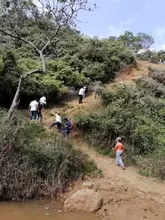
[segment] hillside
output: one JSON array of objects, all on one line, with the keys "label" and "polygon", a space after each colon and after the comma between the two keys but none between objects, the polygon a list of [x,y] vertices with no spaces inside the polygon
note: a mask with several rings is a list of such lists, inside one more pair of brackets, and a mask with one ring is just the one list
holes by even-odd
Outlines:
[{"label": "hillside", "polygon": [[[98,153],[86,143],[84,141],[77,132],[73,132],[72,137],[75,142],[75,148],[80,150],[88,154],[91,159],[93,159],[97,166],[102,172],[102,177],[94,179],[87,179],[94,184],[94,189],[100,192],[104,200],[104,204],[101,210],[97,214],[98,218],[106,220],[113,219],[120,219],[137,220],[141,219],[160,220],[164,218],[165,191],[163,183],[157,183],[154,179],[150,178],[143,177],[137,173],[137,169],[131,167],[127,167],[125,171],[120,170],[120,168],[116,167],[114,163],[114,159],[109,158],[108,156],[104,156]],[[80,113],[82,114],[87,112],[92,109],[94,110],[100,108],[101,103],[99,99],[95,101],[92,94],[85,99],[83,105],[79,106],[76,100],[68,102],[63,106],[57,106],[49,110],[57,111],[62,113],[73,119],[76,113]],[[128,74],[123,73],[116,78],[115,83],[134,83],[135,79],[139,79],[138,78],[148,74],[148,67],[150,64],[146,62],[138,62],[139,71],[134,69]],[[49,124],[54,119],[47,114],[45,114],[45,125],[47,128]],[[152,64],[152,68],[156,68],[160,69],[165,70],[165,66],[153,65]],[[76,185],[75,190],[81,188],[81,185]],[[106,85],[109,89],[112,85],[111,83]],[[71,194],[74,192],[70,192]]]},{"label": "hillside", "polygon": [[[165,70],[165,65],[152,64],[146,61],[138,61],[137,63],[139,70],[136,69],[138,68],[133,68],[129,71],[123,72],[120,73],[118,77],[115,78],[112,82],[106,83],[105,82],[105,87],[107,88],[111,88],[112,85],[120,83],[132,83],[137,79],[146,76],[148,76],[149,72],[148,70],[148,66],[150,66],[154,69],[155,68],[159,70]],[[73,119],[75,114],[76,115],[79,112],[83,112],[89,110],[89,106],[90,104],[90,108],[95,108],[100,105],[100,98],[96,100],[94,100],[93,95],[92,93],[88,98],[84,99],[84,102],[82,106],[78,105],[78,101],[76,100],[70,100],[72,101],[62,103],[62,106],[58,105],[54,108],[51,108],[52,111],[62,111],[63,113],[68,115],[68,117]],[[45,114],[45,123],[46,125],[50,123],[51,123],[53,117],[50,116],[52,115]]]},{"label": "hillside", "polygon": [[[97,8],[96,4],[90,5],[88,0],[64,0],[35,2],[30,0],[14,1],[2,1],[0,12],[0,143],[0,167],[1,171],[0,180],[0,199],[4,201],[24,201],[30,199],[50,199],[59,198],[64,199],[82,187],[82,181],[90,182],[92,188],[100,193],[103,199],[103,205],[100,196],[98,205],[103,207],[96,214],[97,219],[108,220],[161,220],[165,218],[165,189],[164,184],[165,174],[165,64],[157,65],[157,63],[165,61],[165,51],[149,51],[154,42],[152,35],[140,32],[135,34],[128,31],[117,37],[109,35],[107,38],[89,37],[82,34],[76,29],[80,11],[91,12]],[[31,100],[38,100],[42,96],[47,96],[47,110],[44,114],[44,126],[29,121],[27,109]],[[69,138],[65,138],[54,129],[50,131],[48,127],[54,120],[51,111],[60,112],[62,117],[67,116],[73,122],[74,128]],[[81,86],[88,86],[92,89],[97,80],[103,83],[99,90],[99,97],[95,100],[92,92],[84,100],[83,104],[78,104],[77,93]],[[115,153],[112,149],[115,144],[115,139],[120,136],[125,148],[123,157],[126,169],[116,166],[114,161]],[[31,114],[36,114],[38,105],[36,102],[34,108],[29,110]],[[45,213],[45,218],[54,218]],[[50,209],[46,205],[45,210]]]}]

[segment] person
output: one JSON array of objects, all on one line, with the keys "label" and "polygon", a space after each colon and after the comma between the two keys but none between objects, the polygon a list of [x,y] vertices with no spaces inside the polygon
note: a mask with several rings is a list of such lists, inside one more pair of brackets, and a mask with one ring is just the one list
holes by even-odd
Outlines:
[{"label": "person", "polygon": [[95,83],[94,88],[94,95],[95,101],[98,95],[99,97],[100,87],[101,85],[101,81],[99,81]]},{"label": "person", "polygon": [[46,113],[44,106],[42,104],[38,103],[38,115],[37,120],[41,119],[40,120],[41,125],[42,124],[43,118],[43,111],[45,111]]},{"label": "person", "polygon": [[85,86],[84,89],[84,98],[87,97],[89,89],[88,86]]},{"label": "person", "polygon": [[79,96],[79,104],[81,104],[84,96],[84,92],[85,92],[83,87],[81,87],[78,94]]},{"label": "person", "polygon": [[94,87],[94,95],[95,101],[96,99],[99,94],[99,86],[98,85]]},{"label": "person", "polygon": [[57,129],[60,134],[61,128],[61,118],[60,113],[55,113],[51,111],[51,112],[55,117],[55,122],[52,123],[49,127],[49,129],[54,128],[52,127],[57,126]]},{"label": "person", "polygon": [[44,95],[40,98],[39,102],[41,106],[43,106],[44,109],[46,105],[46,97]]},{"label": "person", "polygon": [[36,120],[38,108],[38,102],[36,100],[32,100],[34,101],[30,102],[29,107],[30,116],[30,120],[34,120],[32,119]]},{"label": "person", "polygon": [[64,136],[69,136],[70,132],[72,129],[72,125],[70,121],[69,122],[68,118],[64,118],[64,123],[65,121],[63,132]]},{"label": "person", "polygon": [[85,98],[86,92],[86,86],[82,87],[84,88],[83,99]]},{"label": "person", "polygon": [[116,143],[115,148],[112,149],[116,152],[116,165],[119,166],[119,164],[124,171],[125,168],[122,158],[123,153],[124,149],[124,147],[121,141],[121,137],[117,137],[119,138],[116,138]]}]

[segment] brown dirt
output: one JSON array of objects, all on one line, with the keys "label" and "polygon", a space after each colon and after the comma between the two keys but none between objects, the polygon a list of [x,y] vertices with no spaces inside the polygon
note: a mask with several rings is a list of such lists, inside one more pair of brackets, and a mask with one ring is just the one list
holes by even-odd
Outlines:
[{"label": "brown dirt", "polygon": [[[77,139],[78,141],[75,140],[75,147],[80,149],[84,152],[88,154],[90,158],[94,160],[97,166],[102,172],[102,177],[93,179],[90,180],[94,183],[94,189],[100,192],[104,200],[104,204],[101,210],[97,214],[97,218],[105,220],[165,220],[165,211],[164,207],[165,203],[165,184],[157,182],[153,179],[140,176],[137,172],[135,168],[131,167],[127,167],[124,171],[119,168],[121,167],[115,167],[114,160],[108,157],[98,154],[94,149],[89,147],[79,136],[79,134],[73,132],[74,139]],[[99,108],[100,100],[94,101],[93,94],[85,99],[83,104],[79,105],[77,100],[72,101],[68,102],[65,106],[58,106],[52,109],[55,111],[59,111],[68,115],[69,118],[73,118],[74,115],[78,112],[88,111],[88,109]],[[147,66],[151,66],[154,68],[161,68],[160,65],[150,64],[146,62],[138,62],[139,70],[134,69],[128,74],[123,73],[116,79],[114,83],[120,83],[133,82],[134,79],[141,77],[148,74]],[[53,117],[45,113],[45,124],[46,128],[52,121]],[[77,188],[73,190],[83,187],[79,184]],[[161,65],[161,67],[165,69],[165,65]],[[105,86],[111,86],[109,84]]]}]

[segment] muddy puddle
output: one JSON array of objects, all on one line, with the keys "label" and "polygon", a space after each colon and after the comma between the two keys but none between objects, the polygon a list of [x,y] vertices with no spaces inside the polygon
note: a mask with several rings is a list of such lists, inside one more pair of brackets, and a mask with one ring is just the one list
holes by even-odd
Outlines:
[{"label": "muddy puddle", "polygon": [[55,202],[50,202],[40,201],[42,202],[18,203],[0,203],[0,220],[95,220],[95,215],[93,214],[79,213],[67,213],[63,212],[62,208],[62,204]]}]

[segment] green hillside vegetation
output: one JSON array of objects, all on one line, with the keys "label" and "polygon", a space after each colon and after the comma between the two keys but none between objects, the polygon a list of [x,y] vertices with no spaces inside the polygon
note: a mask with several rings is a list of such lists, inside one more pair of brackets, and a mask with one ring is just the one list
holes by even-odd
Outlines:
[{"label": "green hillside vegetation", "polygon": [[72,142],[64,138],[60,135],[47,134],[44,129],[44,128],[34,123],[30,123],[19,121],[17,125],[13,125],[12,123],[6,123],[4,117],[4,113],[1,109],[0,114],[0,153],[1,157],[0,162],[1,173],[0,178],[0,200],[12,200],[17,201],[30,199],[49,198],[56,198],[61,193],[65,192],[69,185],[79,178],[83,178],[84,175],[96,174],[96,167],[93,162],[89,160],[87,155],[85,155],[81,152],[74,149]]},{"label": "green hillside vegetation", "polygon": [[155,70],[151,76],[136,80],[136,84],[131,84],[113,85],[110,90],[102,90],[102,108],[99,110],[90,112],[86,114],[77,116],[76,119],[77,125],[82,131],[85,137],[92,146],[96,147],[99,152],[113,156],[112,149],[115,143],[115,138],[120,135],[123,139],[126,149],[125,159],[127,164],[136,164],[139,168],[140,173],[144,175],[157,177],[163,179],[165,178],[165,169],[164,171],[165,163],[165,150],[164,146],[165,142],[165,99],[164,101],[165,93],[164,85],[165,83],[165,71],[161,71]]},{"label": "green hillside vegetation", "polygon": [[[89,84],[96,80],[100,80],[103,82],[113,80],[120,70],[130,65],[135,65],[135,60],[130,50],[117,41],[92,39],[84,37],[74,30],[63,30],[63,34],[56,50],[51,44],[50,50],[45,54],[47,67],[47,72],[43,75],[38,74],[30,77],[24,81],[21,91],[21,106],[27,106],[30,100],[36,97],[39,98],[43,92],[48,97],[48,103],[58,103],[67,92],[69,87],[76,87],[85,84]],[[12,45],[13,49],[7,49],[7,44],[3,44],[1,48],[0,71],[0,92],[1,94],[0,99],[4,106],[9,106],[13,97],[14,92],[16,89],[19,77],[22,74],[37,68],[41,67],[41,62],[33,50],[29,50],[30,48],[24,44],[20,46]]]},{"label": "green hillside vegetation", "polygon": [[30,0],[20,0],[18,5],[16,1],[2,1],[0,12],[0,99],[1,107],[11,107],[6,116],[6,111],[0,111],[0,156],[1,154],[0,165],[1,172],[0,181],[0,200],[22,200],[43,198],[53,198],[64,192],[74,181],[86,175],[95,172],[96,168],[93,162],[88,159],[86,155],[74,149],[71,141],[61,135],[48,134],[42,126],[38,126],[34,123],[27,123],[24,118],[18,118],[16,114],[18,107],[22,106],[27,108],[31,100],[35,98],[39,98],[42,94],[46,95],[49,104],[59,102],[67,91],[67,86],[73,86],[86,80],[85,75],[77,68],[78,62],[74,67],[74,54],[78,53],[83,45],[81,36],[72,26],[79,10],[91,10],[87,6],[87,2],[82,0],[74,1],[57,1],[56,7],[51,5],[46,4],[42,13],[37,6]]},{"label": "green hillside vegetation", "polygon": [[[58,193],[64,192],[71,183],[87,174],[97,171],[95,164],[89,160],[87,156],[73,148],[73,144],[70,140],[59,135],[48,134],[43,127],[32,123],[27,123],[24,118],[17,118],[17,110],[22,107],[27,108],[33,99],[39,99],[41,95],[46,95],[48,107],[64,100],[72,87],[74,91],[83,85],[91,85],[94,81],[111,82],[121,71],[136,67],[136,57],[143,59],[138,53],[142,49],[148,50],[154,42],[152,36],[142,33],[134,34],[128,31],[118,37],[111,36],[105,39],[87,37],[80,33],[76,28],[78,12],[82,10],[92,12],[93,7],[89,7],[86,0],[62,0],[54,1],[55,5],[50,4],[51,1],[43,1],[42,10],[30,0],[10,1],[2,1],[0,12],[0,108],[9,108],[8,115],[5,110],[0,110],[0,168],[1,172],[0,179],[0,200],[21,200],[45,197],[50,198],[58,196]],[[138,80],[135,85],[115,85],[109,90],[101,90],[102,107],[98,110],[77,116],[76,121],[77,125],[91,145],[96,146],[99,152],[113,156],[111,149],[114,144],[115,138],[119,135],[123,137],[126,147],[126,158],[128,164],[137,164],[142,173],[164,179],[165,174],[164,167],[165,163],[164,158],[164,131],[165,120],[164,101],[165,94],[164,83],[164,72],[153,72],[151,77]]]}]

